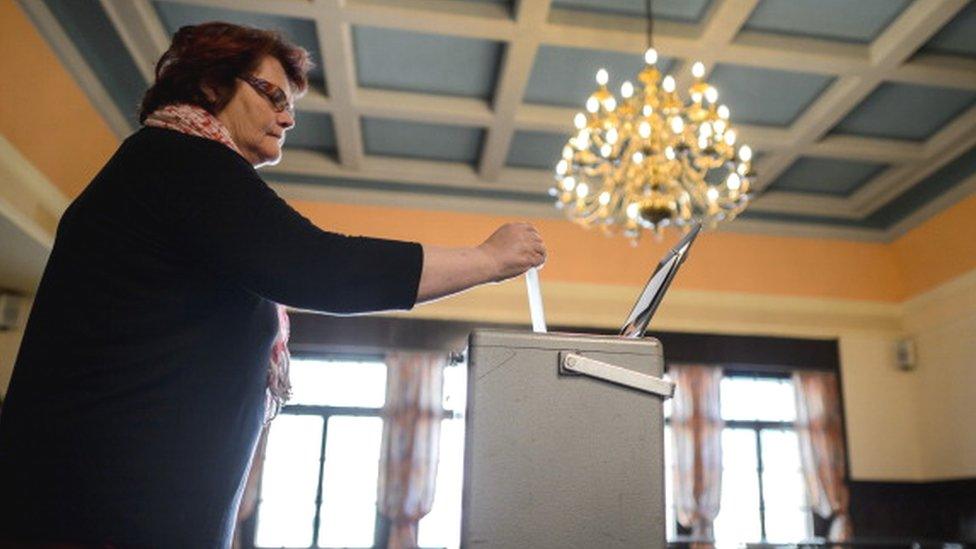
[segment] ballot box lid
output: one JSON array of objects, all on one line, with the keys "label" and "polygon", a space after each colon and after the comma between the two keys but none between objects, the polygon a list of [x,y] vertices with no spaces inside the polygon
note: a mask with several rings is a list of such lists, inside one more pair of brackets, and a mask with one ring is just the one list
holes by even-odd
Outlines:
[{"label": "ballot box lid", "polygon": [[509,330],[480,329],[472,332],[469,338],[469,345],[483,347],[504,347],[530,349],[542,349],[558,351],[574,351],[607,352],[648,355],[661,358],[663,354],[661,344],[656,338],[646,337],[638,339],[624,338],[614,335],[602,335],[553,332],[543,333]]}]

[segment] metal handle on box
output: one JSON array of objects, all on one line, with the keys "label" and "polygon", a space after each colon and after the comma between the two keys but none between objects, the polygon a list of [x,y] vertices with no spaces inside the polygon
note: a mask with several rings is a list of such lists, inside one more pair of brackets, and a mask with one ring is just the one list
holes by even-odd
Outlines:
[{"label": "metal handle on box", "polygon": [[593,359],[574,353],[560,353],[560,369],[570,372],[584,375],[611,382],[665,398],[672,398],[676,386],[672,382],[659,378]]}]

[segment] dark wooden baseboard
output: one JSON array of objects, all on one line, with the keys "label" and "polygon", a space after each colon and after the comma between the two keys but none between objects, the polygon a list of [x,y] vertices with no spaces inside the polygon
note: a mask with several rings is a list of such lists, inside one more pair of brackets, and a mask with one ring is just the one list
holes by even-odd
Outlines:
[{"label": "dark wooden baseboard", "polygon": [[851,513],[857,538],[906,538],[976,543],[976,478],[926,482],[900,482],[850,481]]}]

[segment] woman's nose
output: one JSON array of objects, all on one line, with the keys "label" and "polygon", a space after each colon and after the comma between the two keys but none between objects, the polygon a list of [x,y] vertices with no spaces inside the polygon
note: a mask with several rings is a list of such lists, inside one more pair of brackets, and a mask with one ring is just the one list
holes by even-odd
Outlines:
[{"label": "woman's nose", "polygon": [[282,128],[287,129],[292,128],[295,124],[295,117],[294,112],[289,110],[290,109],[286,109],[279,113],[277,118],[277,122]]}]

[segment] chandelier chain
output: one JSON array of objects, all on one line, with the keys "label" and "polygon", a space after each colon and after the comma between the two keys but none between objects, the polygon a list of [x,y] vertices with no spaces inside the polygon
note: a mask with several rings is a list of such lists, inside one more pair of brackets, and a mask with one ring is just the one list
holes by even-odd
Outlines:
[{"label": "chandelier chain", "polygon": [[652,6],[653,0],[646,0],[647,26],[646,24],[647,32],[647,48],[653,48],[653,10]]}]

